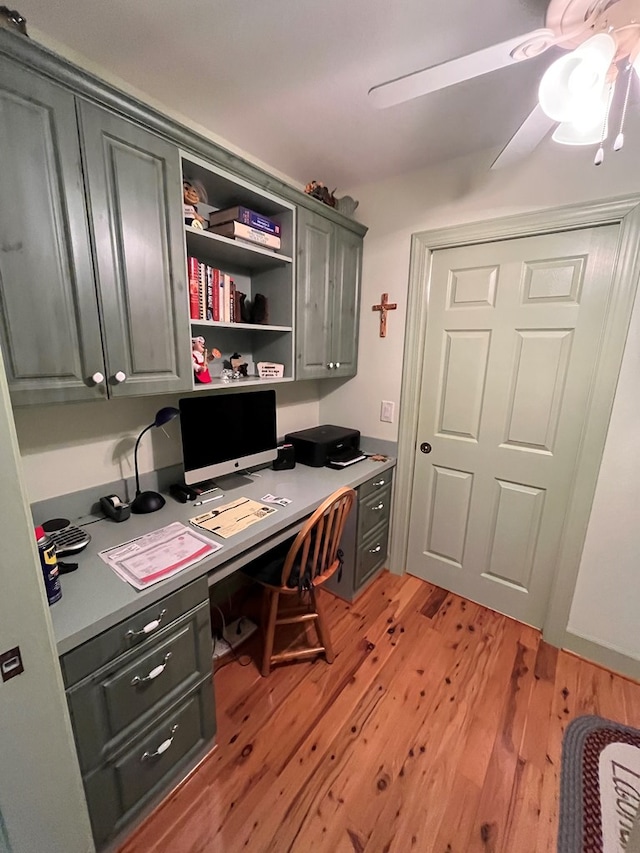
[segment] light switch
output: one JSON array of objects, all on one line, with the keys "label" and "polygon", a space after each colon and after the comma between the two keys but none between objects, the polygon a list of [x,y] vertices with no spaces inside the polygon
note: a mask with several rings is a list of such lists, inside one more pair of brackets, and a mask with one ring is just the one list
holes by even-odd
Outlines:
[{"label": "light switch", "polygon": [[384,399],[381,403],[381,408],[380,421],[384,422],[393,423],[394,418],[394,414],[395,404],[391,401],[384,401]]},{"label": "light switch", "polygon": [[19,647],[16,647],[1,654],[0,655],[0,673],[2,677],[2,681],[5,682],[17,675],[21,674],[24,670],[23,664]]}]

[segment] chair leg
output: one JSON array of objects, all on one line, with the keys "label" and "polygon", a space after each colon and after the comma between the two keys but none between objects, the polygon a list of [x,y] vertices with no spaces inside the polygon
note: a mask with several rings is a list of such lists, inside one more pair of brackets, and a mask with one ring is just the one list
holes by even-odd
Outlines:
[{"label": "chair leg", "polygon": [[265,589],[264,613],[263,632],[263,656],[261,674],[265,677],[269,675],[271,667],[271,659],[273,650],[279,599],[279,593],[270,589]]},{"label": "chair leg", "polygon": [[317,588],[312,591],[313,598],[313,602],[317,616],[316,623],[317,631],[320,643],[324,647],[327,663],[332,664],[335,659],[335,655],[332,644],[329,630],[326,621],[322,597]]}]

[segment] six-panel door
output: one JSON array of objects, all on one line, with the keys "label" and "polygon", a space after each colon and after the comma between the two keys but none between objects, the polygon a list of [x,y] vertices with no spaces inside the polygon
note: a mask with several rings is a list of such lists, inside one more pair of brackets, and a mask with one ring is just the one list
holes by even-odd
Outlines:
[{"label": "six-panel door", "polygon": [[89,242],[74,97],[65,90],[2,60],[0,64],[0,289],[0,335],[13,405],[83,400],[104,397],[104,386],[91,378],[101,379],[104,369],[98,311]]},{"label": "six-panel door", "polygon": [[438,251],[434,253],[430,284],[427,334],[423,364],[407,570],[436,584],[529,624],[542,626],[563,535],[563,524],[572,493],[576,461],[599,355],[599,343],[605,320],[617,247],[617,225]]}]

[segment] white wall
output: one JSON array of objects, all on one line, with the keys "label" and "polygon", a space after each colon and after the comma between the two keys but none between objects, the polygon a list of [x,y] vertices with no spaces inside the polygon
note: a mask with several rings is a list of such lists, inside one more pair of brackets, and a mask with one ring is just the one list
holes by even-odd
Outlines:
[{"label": "white wall", "polygon": [[[608,154],[602,167],[593,167],[590,150],[562,149],[547,143],[519,166],[490,173],[493,152],[482,152],[429,170],[349,190],[349,194],[360,201],[357,216],[370,227],[365,241],[358,377],[332,390],[326,390],[320,404],[321,421],[352,426],[372,436],[397,440],[397,422],[392,425],[379,423],[380,401],[384,399],[399,402],[402,370],[412,370],[411,360],[402,365],[411,235],[415,232],[576,202],[640,193],[640,172],[637,168],[637,153],[640,146],[640,123],[636,120],[627,128],[625,149],[618,154]],[[634,444],[640,423],[639,365],[640,357],[640,305],[635,310],[575,594],[570,623],[571,630],[640,659],[640,635],[637,630],[640,607],[640,527],[635,519],[640,499],[640,457]],[[378,315],[370,308],[386,290],[399,309],[389,315],[387,339],[378,338]]]},{"label": "white wall", "polygon": [[[133,450],[136,438],[140,431],[154,420],[156,411],[163,406],[177,406],[178,397],[153,396],[139,398],[19,408],[13,411],[22,459],[25,485],[31,502],[109,482],[133,475]],[[319,423],[318,388],[315,382],[276,385],[278,436]],[[165,428],[167,435],[160,429],[150,431],[139,446],[139,465],[141,473],[179,463],[182,455],[178,422],[170,422]],[[216,426],[210,426],[209,431],[212,441],[217,439]],[[232,426],[222,424],[217,427],[222,433]]]}]

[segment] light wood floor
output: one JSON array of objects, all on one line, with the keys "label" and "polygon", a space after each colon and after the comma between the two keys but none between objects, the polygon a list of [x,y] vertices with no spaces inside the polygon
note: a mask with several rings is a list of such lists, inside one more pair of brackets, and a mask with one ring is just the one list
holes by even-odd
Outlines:
[{"label": "light wood floor", "polygon": [[215,674],[218,727],[217,748],[122,848],[121,853],[286,853],[410,853],[541,853],[555,851],[562,732],[573,717],[593,713],[640,727],[640,686],[545,644],[533,629],[408,576],[400,578],[384,573],[352,607],[326,594],[337,658],[331,667],[323,661],[287,665],[262,680],[254,663],[244,669],[234,661]]}]

